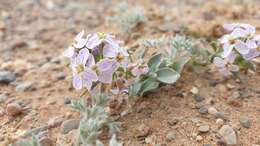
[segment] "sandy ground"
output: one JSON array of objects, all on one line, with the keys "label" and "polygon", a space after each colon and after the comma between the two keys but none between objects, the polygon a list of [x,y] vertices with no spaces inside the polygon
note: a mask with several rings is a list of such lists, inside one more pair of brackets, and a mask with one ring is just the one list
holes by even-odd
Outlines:
[{"label": "sandy ground", "polygon": [[[45,126],[52,117],[63,117],[64,119],[79,118],[79,114],[73,111],[65,102],[66,97],[77,99],[80,94],[71,88],[70,83],[71,75],[64,60],[60,57],[65,48],[70,45],[73,37],[76,33],[84,29],[88,32],[102,31],[107,32],[114,32],[122,41],[126,41],[129,47],[134,46],[143,39],[154,38],[166,34],[174,34],[182,32],[190,36],[197,37],[217,38],[224,34],[221,25],[228,22],[245,22],[256,26],[258,33],[260,31],[260,8],[260,4],[219,3],[215,1],[178,3],[170,0],[151,1],[147,0],[132,2],[143,7],[147,20],[143,27],[132,33],[130,38],[126,39],[125,34],[114,26],[109,26],[106,22],[106,18],[112,15],[116,1],[88,1],[78,0],[74,1],[60,0],[47,1],[41,0],[0,0],[0,70],[8,70],[14,72],[17,77],[15,81],[9,84],[0,84],[0,94],[4,94],[8,97],[0,104],[0,145],[4,146],[15,141],[17,137],[29,129]],[[214,84],[219,76],[218,72],[197,74],[186,68],[181,78],[176,84],[163,87],[147,95],[136,103],[131,113],[118,119],[122,124],[119,140],[126,146],[205,146],[223,145],[218,133],[219,127],[216,117],[210,114],[201,114],[197,111],[203,107],[213,107],[223,114],[224,124],[229,125],[236,131],[238,146],[255,146],[260,145],[260,82],[260,72],[250,73],[242,84],[233,79]],[[8,115],[4,112],[8,103],[17,102],[22,105],[24,109],[21,115],[13,117]],[[53,145],[59,145],[58,141],[63,137],[60,132],[60,125],[47,130]],[[203,102],[196,102],[190,92],[193,87],[197,87],[204,98]],[[33,82],[31,88],[23,92],[17,92],[16,86],[25,82]],[[246,116],[250,119],[251,127],[246,129],[239,123],[240,116]],[[208,125],[211,129],[205,133],[199,133],[198,127],[202,125]],[[176,137],[171,141],[167,140],[166,135],[172,131]],[[230,103],[229,97],[239,92],[239,97]],[[71,145],[69,141],[67,145]]]}]

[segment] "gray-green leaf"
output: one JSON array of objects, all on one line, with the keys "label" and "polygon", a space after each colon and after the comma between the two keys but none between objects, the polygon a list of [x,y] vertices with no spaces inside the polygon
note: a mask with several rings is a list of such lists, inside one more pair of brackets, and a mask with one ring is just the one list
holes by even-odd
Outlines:
[{"label": "gray-green leaf", "polygon": [[175,82],[179,79],[180,75],[180,74],[172,69],[168,68],[164,68],[157,71],[157,80],[158,80],[164,83],[170,84]]},{"label": "gray-green leaf", "polygon": [[158,88],[159,84],[155,79],[149,79],[145,81],[144,81],[141,88],[141,93],[140,94],[142,97],[144,93],[148,91],[153,90],[157,88]]},{"label": "gray-green leaf", "polygon": [[160,64],[161,64],[162,60],[162,54],[157,54],[153,56],[152,56],[149,61],[148,64],[148,66],[151,70],[156,71]]}]

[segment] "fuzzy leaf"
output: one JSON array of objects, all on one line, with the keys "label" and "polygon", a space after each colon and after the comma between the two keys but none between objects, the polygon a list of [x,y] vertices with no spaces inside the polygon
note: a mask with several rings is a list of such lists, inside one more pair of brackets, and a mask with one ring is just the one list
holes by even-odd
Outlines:
[{"label": "fuzzy leaf", "polygon": [[140,95],[143,96],[144,93],[148,91],[153,90],[157,88],[158,88],[159,84],[155,79],[149,79],[145,81],[144,81],[141,88],[140,93],[141,91]]},{"label": "fuzzy leaf", "polygon": [[142,84],[139,82],[134,82],[134,83],[130,85],[129,90],[129,96],[137,96],[141,88]]},{"label": "fuzzy leaf", "polygon": [[179,60],[173,63],[175,64],[172,65],[172,69],[173,69],[179,73],[180,74],[184,66],[189,60],[188,56],[187,58],[184,58]]},{"label": "fuzzy leaf", "polygon": [[179,79],[180,75],[180,74],[172,69],[168,68],[164,68],[157,71],[157,80],[158,80],[164,83],[170,84],[175,82]]},{"label": "fuzzy leaf", "polygon": [[157,54],[153,56],[152,56],[149,61],[148,64],[148,66],[151,70],[156,71],[160,64],[161,64],[162,60],[162,54]]}]

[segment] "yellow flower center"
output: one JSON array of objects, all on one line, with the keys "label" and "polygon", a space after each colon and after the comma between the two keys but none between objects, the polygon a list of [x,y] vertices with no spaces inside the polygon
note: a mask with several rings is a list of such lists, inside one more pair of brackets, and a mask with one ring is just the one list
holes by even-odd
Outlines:
[{"label": "yellow flower center", "polygon": [[77,73],[79,73],[83,71],[84,71],[84,66],[82,65],[78,65],[76,68]]},{"label": "yellow flower center", "polygon": [[231,38],[230,36],[229,41],[230,44],[234,44],[236,39],[232,37]]},{"label": "yellow flower center", "polygon": [[124,55],[122,53],[118,53],[116,57],[117,61],[122,61],[124,59]]},{"label": "yellow flower center", "polygon": [[260,46],[258,46],[257,51],[259,51],[260,53]]},{"label": "yellow flower center", "polygon": [[98,33],[98,34],[100,38],[101,39],[105,39],[106,35],[105,33],[101,32]]}]

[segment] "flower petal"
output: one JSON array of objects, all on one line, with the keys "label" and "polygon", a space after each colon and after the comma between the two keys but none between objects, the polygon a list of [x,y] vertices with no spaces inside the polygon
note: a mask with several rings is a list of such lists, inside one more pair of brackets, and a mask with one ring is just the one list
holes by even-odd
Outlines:
[{"label": "flower petal", "polygon": [[89,52],[88,49],[84,48],[86,49],[81,49],[79,52],[79,53],[76,58],[76,62],[77,64],[81,64],[85,66],[86,63],[89,56]]},{"label": "flower petal", "polygon": [[83,83],[82,79],[80,75],[75,75],[74,77],[73,75],[73,80],[72,81],[73,87],[78,90],[82,89]]},{"label": "flower petal", "polygon": [[109,44],[105,44],[104,48],[103,49],[103,53],[104,57],[113,58],[115,58],[116,57],[118,52],[118,48],[114,48],[113,46]]},{"label": "flower petal", "polygon": [[104,59],[99,61],[97,64],[99,68],[99,70],[104,71],[111,69],[114,63],[116,63],[116,61],[111,59],[106,58]]},{"label": "flower petal", "polygon": [[98,79],[96,72],[88,68],[86,69],[85,70],[82,74],[82,78],[85,80],[92,81],[90,82],[94,81],[97,81]]},{"label": "flower petal", "polygon": [[256,49],[249,49],[251,50],[247,53],[249,54],[245,54],[244,53],[243,58],[247,60],[251,60],[259,56],[260,54]]},{"label": "flower petal", "polygon": [[99,73],[98,78],[100,82],[105,83],[112,83],[112,81],[113,71],[112,73],[109,69],[108,71],[103,71]]},{"label": "flower petal", "polygon": [[77,42],[78,42],[82,39],[84,34],[84,30],[81,31],[81,32],[77,34],[74,40]]},{"label": "flower petal", "polygon": [[96,47],[101,44],[101,41],[98,35],[99,34],[94,33],[96,34],[90,34],[87,36],[87,40],[86,47],[90,49],[94,49]]},{"label": "flower petal", "polygon": [[222,52],[221,57],[225,58],[226,57],[232,52],[234,46],[229,44],[224,44],[223,49],[223,54]]},{"label": "flower petal", "polygon": [[249,33],[247,31],[241,28],[235,28],[231,34],[232,37],[237,38],[244,37]]},{"label": "flower petal", "polygon": [[250,49],[248,48],[247,44],[239,40],[237,41],[236,41],[235,45],[235,49],[241,54],[247,54],[248,53]]},{"label": "flower petal", "polygon": [[247,47],[251,49],[256,48],[257,48],[257,42],[254,40],[247,40],[246,43]]},{"label": "flower petal", "polygon": [[233,63],[235,60],[237,56],[235,52],[233,50],[225,59],[227,63]]},{"label": "flower petal", "polygon": [[93,55],[91,54],[89,54],[89,56],[87,60],[86,65],[87,67],[91,67],[95,65],[95,60]]}]

